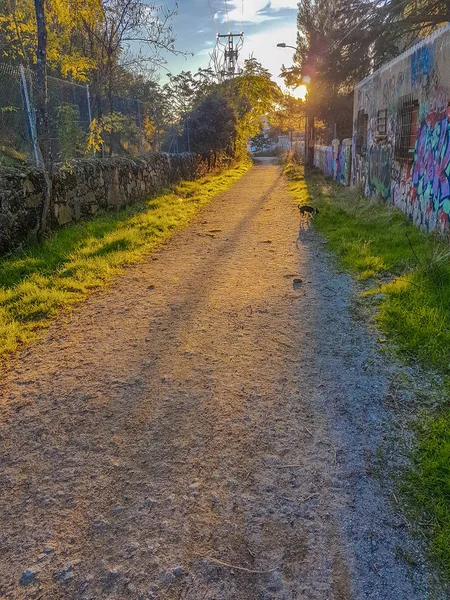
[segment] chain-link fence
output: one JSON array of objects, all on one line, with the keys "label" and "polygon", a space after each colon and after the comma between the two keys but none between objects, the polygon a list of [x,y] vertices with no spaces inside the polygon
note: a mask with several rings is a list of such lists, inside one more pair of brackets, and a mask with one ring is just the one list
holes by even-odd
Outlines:
[{"label": "chain-link fence", "polygon": [[[88,149],[88,139],[90,127],[92,120],[90,108],[89,87],[62,80],[49,76],[47,80],[48,90],[48,109],[50,141],[53,159],[59,161],[76,158],[83,156]],[[35,80],[33,76],[33,84]]]},{"label": "chain-link fence", "polygon": [[11,165],[34,160],[32,137],[30,129],[30,121],[27,114],[26,101],[24,90],[27,86],[24,80],[25,70],[10,65],[0,64],[0,165]]},{"label": "chain-link fence", "polygon": [[[134,156],[151,149],[154,126],[150,117],[150,107],[135,99],[116,96],[91,98],[91,91],[88,85],[83,85],[48,76],[48,108],[50,141],[53,159],[58,162],[88,155],[107,156],[115,155],[124,156]],[[35,117],[36,80],[34,72],[19,66],[13,66],[0,63],[0,165],[18,165],[32,162],[39,164],[39,156]]]}]

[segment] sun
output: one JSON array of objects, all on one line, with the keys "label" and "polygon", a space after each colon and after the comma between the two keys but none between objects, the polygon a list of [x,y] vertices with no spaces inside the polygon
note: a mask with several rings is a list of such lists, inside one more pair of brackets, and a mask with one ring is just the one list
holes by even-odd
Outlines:
[{"label": "sun", "polygon": [[290,95],[297,99],[305,100],[307,93],[307,88],[305,85],[301,85],[299,86],[293,90],[289,90]]}]

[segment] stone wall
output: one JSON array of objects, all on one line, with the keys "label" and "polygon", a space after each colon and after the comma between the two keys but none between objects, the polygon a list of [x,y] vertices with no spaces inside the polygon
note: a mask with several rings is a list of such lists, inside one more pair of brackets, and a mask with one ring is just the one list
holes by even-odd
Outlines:
[{"label": "stone wall", "polygon": [[[92,216],[102,210],[116,210],[133,203],[141,201],[183,179],[194,179],[205,174],[215,165],[212,160],[194,154],[171,155],[163,153],[153,153],[136,160],[120,158],[102,159],[84,159],[63,165],[56,169],[53,178],[53,191],[51,206],[50,228],[55,229],[68,223]],[[43,193],[44,179],[42,173],[35,169],[24,171],[13,168],[0,168],[0,255],[17,248],[25,241],[36,234],[39,225],[43,203]]]}]

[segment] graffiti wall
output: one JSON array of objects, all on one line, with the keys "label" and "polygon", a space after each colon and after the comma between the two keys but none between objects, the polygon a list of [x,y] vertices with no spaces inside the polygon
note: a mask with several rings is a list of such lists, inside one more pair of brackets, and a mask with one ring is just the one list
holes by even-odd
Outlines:
[{"label": "graffiti wall", "polygon": [[319,169],[328,176],[333,177],[334,175],[334,163],[333,150],[332,146],[315,146],[314,153],[314,166]]},{"label": "graffiti wall", "polygon": [[351,150],[352,142],[348,139],[342,141],[342,143],[337,139],[333,141],[331,146],[315,146],[314,166],[318,168],[328,176],[332,177],[344,185],[350,185],[351,161]]},{"label": "graffiti wall", "polygon": [[350,185],[351,162],[352,140],[350,139],[344,139],[338,148],[336,161],[335,168],[335,179],[342,184],[347,186]]},{"label": "graffiti wall", "polygon": [[351,184],[360,186],[366,195],[392,203],[406,213],[412,221],[426,231],[450,232],[450,62],[447,58],[450,54],[450,25],[446,25],[386,65],[357,85],[355,89],[354,118],[354,132],[351,155]]}]

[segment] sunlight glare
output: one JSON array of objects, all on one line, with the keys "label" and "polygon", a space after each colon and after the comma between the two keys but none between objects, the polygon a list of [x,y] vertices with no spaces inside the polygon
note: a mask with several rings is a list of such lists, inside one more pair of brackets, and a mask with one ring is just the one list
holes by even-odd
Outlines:
[{"label": "sunlight glare", "polygon": [[297,99],[305,100],[305,98],[307,94],[307,88],[305,85],[301,85],[299,86],[293,90],[289,90],[290,95]]}]

